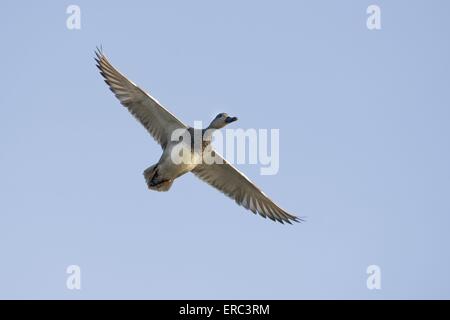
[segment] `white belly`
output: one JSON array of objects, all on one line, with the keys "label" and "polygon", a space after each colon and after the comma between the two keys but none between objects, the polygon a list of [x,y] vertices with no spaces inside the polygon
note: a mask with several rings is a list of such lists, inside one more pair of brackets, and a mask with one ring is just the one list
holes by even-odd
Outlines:
[{"label": "white belly", "polygon": [[158,164],[158,174],[166,179],[173,179],[185,173],[189,172],[194,169],[197,165],[201,163],[202,155],[198,153],[191,153],[190,145],[181,143],[169,146],[164,152]]}]

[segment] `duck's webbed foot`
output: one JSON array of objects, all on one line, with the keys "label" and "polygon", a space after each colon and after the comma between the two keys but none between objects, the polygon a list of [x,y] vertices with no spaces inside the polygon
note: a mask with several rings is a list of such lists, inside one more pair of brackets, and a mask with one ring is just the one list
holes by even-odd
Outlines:
[{"label": "duck's webbed foot", "polygon": [[158,173],[158,169],[157,165],[153,165],[145,170],[144,173],[145,180],[147,185],[150,190],[161,191],[168,191],[173,183],[173,179],[165,179],[159,176]]},{"label": "duck's webbed foot", "polygon": [[148,182],[147,183],[149,189],[162,192],[167,191],[168,191],[173,183],[173,180],[164,180],[160,181],[156,179],[156,181],[154,180],[152,180]]}]

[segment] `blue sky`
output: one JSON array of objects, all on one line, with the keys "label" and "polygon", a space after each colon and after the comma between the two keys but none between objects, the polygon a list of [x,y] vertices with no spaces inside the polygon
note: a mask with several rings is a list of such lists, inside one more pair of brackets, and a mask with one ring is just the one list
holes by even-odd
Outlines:
[{"label": "blue sky", "polygon": [[[179,299],[311,299],[450,298],[450,232],[450,144],[450,57],[448,1],[160,1],[111,3],[107,1],[39,1],[2,1],[0,26],[2,67],[0,114],[0,298],[35,298],[86,299],[98,298]],[[207,122],[220,111],[240,117],[235,126],[250,128],[280,128],[280,170],[276,176],[261,176],[257,165],[238,166],[271,197],[290,212],[307,217],[307,222],[288,227],[257,217],[191,175],[180,177],[168,193],[149,192],[141,172],[160,158],[160,147],[114,98],[95,68],[92,52],[99,43],[117,68],[154,96],[186,123]],[[382,30],[368,31],[366,8],[373,3],[381,7]],[[72,3],[81,7],[81,30],[66,29],[66,7]],[[366,289],[366,267],[375,264],[381,268],[382,290]],[[66,267],[80,265],[82,290],[66,289]]]}]

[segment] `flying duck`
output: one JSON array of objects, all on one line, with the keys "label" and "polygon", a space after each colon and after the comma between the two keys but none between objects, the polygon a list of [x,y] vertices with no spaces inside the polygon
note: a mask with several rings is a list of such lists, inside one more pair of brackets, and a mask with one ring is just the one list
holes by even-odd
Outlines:
[{"label": "flying duck", "polygon": [[[101,49],[97,49],[95,61],[100,72],[110,89],[124,106],[146,129],[155,140],[161,145],[163,152],[159,161],[144,171],[145,180],[149,189],[157,191],[168,191],[175,179],[188,172],[192,172],[196,176],[210,185],[236,201],[236,203],[255,213],[259,213],[262,217],[283,223],[299,222],[303,220],[288,213],[276,204],[243,174],[216,152],[211,151],[217,161],[210,163],[195,161],[179,163],[175,163],[171,157],[174,148],[179,147],[182,141],[173,141],[172,136],[175,130],[180,129],[185,130],[195,136],[197,130],[206,139],[202,140],[201,149],[212,148],[209,144],[210,140],[205,135],[210,136],[212,131],[220,129],[231,123],[237,121],[237,117],[231,117],[225,113],[218,114],[206,129],[196,129],[187,126],[166,109],[154,98],[141,89],[112,66]],[[191,146],[191,154],[195,156],[198,151]]]}]

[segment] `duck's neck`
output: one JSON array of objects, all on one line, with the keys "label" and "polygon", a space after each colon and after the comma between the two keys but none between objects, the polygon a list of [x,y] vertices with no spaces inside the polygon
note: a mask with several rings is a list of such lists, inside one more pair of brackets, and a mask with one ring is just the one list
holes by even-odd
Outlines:
[{"label": "duck's neck", "polygon": [[206,141],[211,141],[212,137],[214,133],[217,129],[218,128],[211,127],[211,125],[204,129],[203,132],[203,139]]}]

